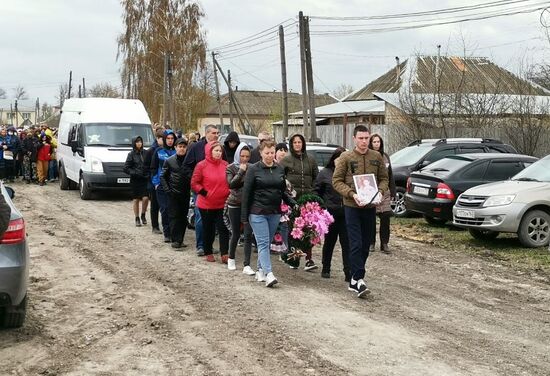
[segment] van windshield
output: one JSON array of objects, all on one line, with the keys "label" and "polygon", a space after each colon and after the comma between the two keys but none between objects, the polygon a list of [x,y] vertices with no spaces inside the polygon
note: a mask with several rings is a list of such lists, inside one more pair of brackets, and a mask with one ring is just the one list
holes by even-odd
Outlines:
[{"label": "van windshield", "polygon": [[143,140],[144,147],[150,147],[154,140],[151,125],[147,124],[119,123],[84,123],[83,126],[83,146],[98,146],[121,147],[132,147],[132,138],[140,135]]}]

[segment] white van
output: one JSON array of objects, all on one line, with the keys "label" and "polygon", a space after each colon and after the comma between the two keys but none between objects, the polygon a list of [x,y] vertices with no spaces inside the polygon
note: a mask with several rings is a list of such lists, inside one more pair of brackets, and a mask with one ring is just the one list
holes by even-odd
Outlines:
[{"label": "white van", "polygon": [[132,149],[132,138],[139,135],[143,138],[144,148],[150,147],[154,140],[154,136],[149,117],[141,101],[133,99],[93,98],[75,98],[64,101],[59,124],[57,157],[60,186],[62,190],[79,188],[81,198],[86,200],[91,198],[94,190],[129,189],[129,176],[122,171],[128,152]]}]

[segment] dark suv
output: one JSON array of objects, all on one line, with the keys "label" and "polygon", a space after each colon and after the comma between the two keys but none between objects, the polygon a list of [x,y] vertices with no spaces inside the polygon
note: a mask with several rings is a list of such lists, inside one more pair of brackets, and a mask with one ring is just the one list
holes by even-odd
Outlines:
[{"label": "dark suv", "polygon": [[404,197],[406,189],[407,180],[412,172],[417,171],[427,166],[432,163],[450,155],[472,153],[517,153],[515,149],[511,146],[494,139],[480,138],[446,138],[442,139],[426,139],[413,141],[406,147],[398,151],[390,156],[393,170],[393,174],[397,188],[396,200],[392,204],[392,208],[395,215],[399,217],[405,216],[409,213],[406,208]]}]

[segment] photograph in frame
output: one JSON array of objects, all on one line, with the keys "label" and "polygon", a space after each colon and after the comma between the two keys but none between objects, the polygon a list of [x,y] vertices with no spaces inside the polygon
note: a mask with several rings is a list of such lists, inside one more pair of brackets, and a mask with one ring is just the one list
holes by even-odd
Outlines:
[{"label": "photograph in frame", "polygon": [[368,204],[372,202],[378,193],[378,188],[374,174],[364,174],[362,175],[357,175],[353,176],[355,188],[356,193],[358,194],[360,199],[362,203]]}]

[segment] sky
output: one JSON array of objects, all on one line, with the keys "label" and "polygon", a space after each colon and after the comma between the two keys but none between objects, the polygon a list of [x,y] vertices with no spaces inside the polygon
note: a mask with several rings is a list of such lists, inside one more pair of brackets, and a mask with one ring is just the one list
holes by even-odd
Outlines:
[{"label": "sky", "polygon": [[[219,61],[224,70],[230,69],[234,85],[241,90],[281,90],[279,49],[274,31],[265,34],[267,38],[273,35],[273,41],[241,50],[220,49],[216,48],[245,38],[282,23],[286,24],[286,48],[288,83],[289,90],[300,93],[301,89],[297,28],[293,24],[299,11],[311,17],[310,26],[315,92],[332,93],[343,83],[358,89],[395,66],[395,56],[402,60],[417,53],[435,55],[440,44],[442,54],[463,56],[466,48],[466,55],[488,57],[496,63],[515,72],[524,63],[539,63],[548,58],[550,46],[545,29],[541,24],[541,11],[496,18],[410,30],[352,35],[318,35],[314,31],[343,30],[326,25],[345,25],[345,30],[361,29],[365,21],[340,21],[320,19],[314,16],[346,17],[386,15],[424,11],[486,3],[491,0],[460,1],[438,0],[407,1],[363,0],[333,1],[327,0],[254,0],[202,0],[201,4],[206,16],[203,21],[209,48],[220,52]],[[0,87],[6,91],[8,98],[13,97],[13,88],[19,85],[24,87],[30,99],[40,98],[41,103],[56,103],[60,84],[68,82],[69,70],[73,72],[74,93],[85,76],[87,88],[104,81],[120,87],[120,63],[117,59],[117,37],[123,31],[122,10],[119,0],[0,0],[3,36],[0,46]],[[524,0],[508,6],[517,8],[549,4],[550,1]],[[433,19],[444,21],[447,16],[440,14]],[[367,21],[381,24],[389,21]]]}]

